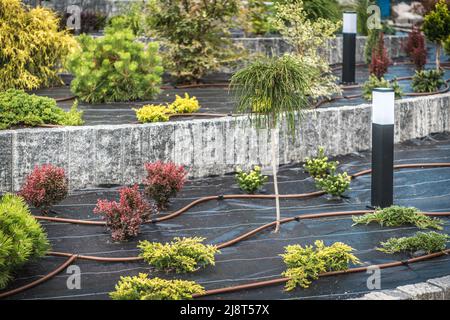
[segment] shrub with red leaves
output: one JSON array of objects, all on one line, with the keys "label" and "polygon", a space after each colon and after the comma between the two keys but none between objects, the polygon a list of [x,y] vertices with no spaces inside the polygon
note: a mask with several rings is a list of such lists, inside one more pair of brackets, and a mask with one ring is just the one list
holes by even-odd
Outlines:
[{"label": "shrub with red leaves", "polygon": [[379,79],[381,79],[387,71],[390,63],[390,60],[386,49],[384,43],[384,34],[380,33],[377,46],[374,49],[372,56],[372,60],[369,66],[370,73],[374,75]]},{"label": "shrub with red leaves", "polygon": [[183,166],[178,166],[171,162],[166,163],[159,161],[152,163],[147,163],[144,165],[147,172],[147,177],[144,181],[146,195],[154,199],[157,205],[160,210],[166,209],[168,203],[170,198],[175,196],[182,188],[186,180],[187,172]]},{"label": "shrub with red leaves", "polygon": [[418,27],[414,26],[412,31],[409,35],[406,43],[403,48],[405,52],[409,57],[416,67],[417,70],[422,70],[425,65],[427,61],[427,51],[425,42],[425,38]]},{"label": "shrub with red leaves", "polygon": [[120,198],[119,202],[99,199],[93,213],[102,215],[106,223],[109,230],[111,230],[113,240],[118,241],[122,241],[138,235],[142,223],[148,220],[151,214],[157,211],[155,206],[153,206],[146,202],[139,190],[137,185],[130,187],[126,187],[119,190]]},{"label": "shrub with red leaves", "polygon": [[34,170],[28,175],[21,189],[18,194],[24,198],[27,202],[37,208],[40,208],[43,213],[47,214],[50,207],[55,204],[63,200],[68,195],[68,181],[65,175],[64,169],[48,164],[40,166],[35,166]]}]

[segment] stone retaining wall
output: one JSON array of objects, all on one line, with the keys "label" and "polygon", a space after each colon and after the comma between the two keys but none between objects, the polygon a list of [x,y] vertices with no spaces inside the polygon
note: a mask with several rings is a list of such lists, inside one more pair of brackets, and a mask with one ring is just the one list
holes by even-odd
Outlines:
[{"label": "stone retaining wall", "polygon": [[[0,131],[0,192],[15,191],[19,189],[26,175],[38,164],[50,163],[59,166],[64,167],[69,178],[71,190],[107,184],[118,184],[123,185],[141,182],[143,175],[143,162],[169,159],[189,168],[191,177],[200,177],[225,174],[234,171],[237,165],[245,168],[257,164],[264,166],[270,166],[270,134],[265,130],[256,130],[252,128],[246,115],[234,118],[230,117],[218,119],[198,120],[140,125],[121,125],[54,128],[36,128]],[[288,132],[286,122],[282,123],[275,136],[280,164],[299,162],[316,153],[318,146],[323,146],[329,156],[341,155],[369,149],[371,142],[371,105],[366,105],[315,109],[307,111],[303,120],[298,120],[299,123],[295,141]],[[396,103],[396,126],[395,141],[399,142],[425,136],[431,133],[450,131],[450,93],[441,95],[403,100]]]},{"label": "stone retaining wall", "polygon": [[398,288],[391,290],[374,291],[354,300],[450,300],[450,276],[431,279],[426,282],[424,282],[396,287]]}]

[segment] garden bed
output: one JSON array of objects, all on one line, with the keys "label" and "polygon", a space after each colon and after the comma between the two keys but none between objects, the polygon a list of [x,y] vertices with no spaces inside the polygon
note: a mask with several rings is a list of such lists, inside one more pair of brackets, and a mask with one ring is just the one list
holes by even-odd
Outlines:
[{"label": "garden bed", "polygon": [[[22,299],[105,299],[121,275],[135,275],[141,272],[148,272],[153,276],[180,278],[195,280],[208,289],[212,289],[278,278],[284,269],[282,259],[277,255],[283,252],[283,247],[290,244],[310,244],[319,239],[323,239],[327,245],[340,240],[357,249],[356,254],[365,266],[407,259],[407,254],[390,256],[374,250],[380,241],[393,237],[412,235],[418,229],[410,226],[383,228],[377,225],[352,227],[351,217],[333,217],[282,224],[281,233],[274,234],[268,229],[225,249],[217,258],[217,265],[190,275],[174,275],[156,272],[143,262],[111,263],[78,260],[74,263],[82,269],[81,290],[69,290],[66,286],[68,274],[62,273],[45,283],[10,298]],[[144,225],[140,236],[135,240],[125,243],[111,243],[110,236],[103,226],[88,226],[50,222],[42,222],[49,236],[53,251],[108,257],[125,257],[138,255],[137,241],[145,239],[152,241],[165,242],[176,236],[204,236],[207,243],[217,244],[225,242],[274,220],[274,201],[269,199],[236,199],[219,201],[213,200],[199,205],[173,219],[155,224]],[[439,212],[450,211],[450,168],[414,168],[395,171],[395,203],[399,205],[414,206],[424,211]],[[368,274],[364,273],[352,274],[322,278],[313,283],[309,289],[298,289],[292,292],[284,292],[282,284],[210,297],[218,299],[342,299],[358,296],[368,291],[366,284]],[[282,199],[282,217],[286,218],[308,213],[365,210],[370,200],[370,176],[362,176],[353,180],[347,199],[337,200],[324,196],[305,199]],[[382,270],[382,290],[450,274],[449,258],[444,256],[427,261],[399,267]],[[442,162],[450,162],[450,136],[438,134],[430,139],[416,140],[396,146],[396,164]],[[186,205],[199,197],[240,193],[231,175],[213,178],[191,180],[168,208],[173,211]],[[61,217],[95,220],[99,218],[92,214],[97,198],[117,198],[117,188],[100,188],[98,189],[77,191],[62,203],[54,208]],[[281,194],[288,194],[310,192],[315,190],[313,180],[306,175],[300,165],[283,166],[279,174]],[[63,262],[65,258],[47,257],[28,265],[18,272],[17,278],[7,289],[12,289],[31,282],[46,274]],[[370,167],[370,153],[362,153],[338,158],[344,170],[354,173]],[[444,218],[444,233],[450,233],[449,218]],[[268,183],[263,193],[273,193],[272,184]]]},{"label": "garden bed", "polygon": [[[223,73],[211,75],[205,79],[205,86],[201,87],[193,87],[179,88],[168,86],[164,86],[165,90],[155,99],[150,101],[146,101],[115,103],[91,104],[80,102],[78,107],[84,111],[84,115],[85,125],[94,125],[127,124],[137,123],[136,115],[133,108],[138,108],[148,104],[165,104],[173,102],[176,95],[184,96],[185,93],[198,98],[201,107],[198,115],[174,117],[170,121],[180,121],[201,118],[211,118],[223,116],[233,113],[235,106],[233,96],[229,91],[227,82],[231,76]],[[347,97],[356,96],[356,98],[346,99],[347,98],[321,104],[320,107],[336,107],[362,104],[368,102],[359,96],[361,93],[361,88],[350,88],[344,89],[343,96]],[[400,61],[397,65],[391,66],[385,78],[390,80],[396,78],[412,77],[414,74],[414,66]],[[69,86],[58,87],[38,90],[35,93],[39,95],[51,97],[57,99],[61,99],[72,96]],[[356,79],[359,84],[363,84],[369,77],[369,72],[368,67],[359,65],[357,69]],[[411,80],[404,80],[399,83],[406,97],[413,92],[410,84]],[[72,100],[57,102],[64,110],[69,110],[73,102]],[[447,69],[443,79],[450,79],[450,70]],[[334,72],[339,79],[341,75],[341,72],[339,68]],[[427,68],[433,68],[435,65],[428,65]]]}]

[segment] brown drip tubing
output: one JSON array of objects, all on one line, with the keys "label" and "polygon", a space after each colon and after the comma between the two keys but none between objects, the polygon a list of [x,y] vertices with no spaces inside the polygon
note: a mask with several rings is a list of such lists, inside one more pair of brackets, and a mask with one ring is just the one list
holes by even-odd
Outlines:
[{"label": "brown drip tubing", "polygon": [[[94,256],[82,255],[60,252],[48,252],[47,256],[64,257],[68,257],[66,261],[50,273],[35,281],[18,288],[0,293],[0,299],[11,296],[32,288],[51,279],[78,259],[102,262],[131,262],[142,261],[143,257],[123,257],[113,258]],[[268,286],[285,283],[290,278],[279,278],[271,280],[257,282],[217,289],[209,290],[202,294],[192,296],[196,298]],[[180,215],[186,211],[200,203],[213,200],[225,199],[252,198],[274,198],[274,195],[225,195],[223,196],[216,196],[204,197],[196,200],[185,207],[173,213],[161,218],[155,219],[150,223],[153,223],[168,220]],[[327,212],[311,214],[304,214],[280,220],[281,224],[300,220],[353,215],[362,215],[375,211],[373,210],[361,210],[357,211]],[[404,261],[398,261],[377,265],[379,269],[401,266],[407,264],[415,263],[446,255],[450,253],[450,249],[444,251],[430,254],[414,258]],[[276,221],[266,224],[226,242],[217,245],[218,250],[229,247],[246,239],[275,225]],[[60,218],[42,217],[35,217],[39,220],[92,225],[104,225],[104,221],[90,221]],[[416,168],[450,167],[450,163],[420,163],[418,164],[407,164],[394,166],[395,169]],[[368,267],[359,267],[341,271],[337,271],[324,273],[318,276],[323,277],[345,274],[348,274],[366,271]],[[319,191],[317,192],[293,195],[279,195],[283,198],[304,198],[323,195],[325,192]],[[428,216],[438,217],[443,216],[450,216],[450,212],[423,212]],[[358,172],[352,175],[352,179],[361,176],[366,175],[371,173],[371,169]]]}]

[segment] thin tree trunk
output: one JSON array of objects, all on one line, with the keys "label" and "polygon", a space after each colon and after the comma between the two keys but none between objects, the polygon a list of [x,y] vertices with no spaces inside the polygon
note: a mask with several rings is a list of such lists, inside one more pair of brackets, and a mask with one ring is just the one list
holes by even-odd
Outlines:
[{"label": "thin tree trunk", "polygon": [[276,221],[277,221],[275,230],[273,232],[278,233],[280,229],[280,222],[281,218],[280,209],[279,192],[278,189],[277,166],[276,149],[275,136],[276,132],[276,128],[272,128],[271,131],[271,147],[272,159],[273,179],[275,196],[276,206]]},{"label": "thin tree trunk", "polygon": [[440,59],[441,53],[440,55],[441,49],[441,45],[438,41],[436,48],[436,68],[439,72],[440,68]]}]

